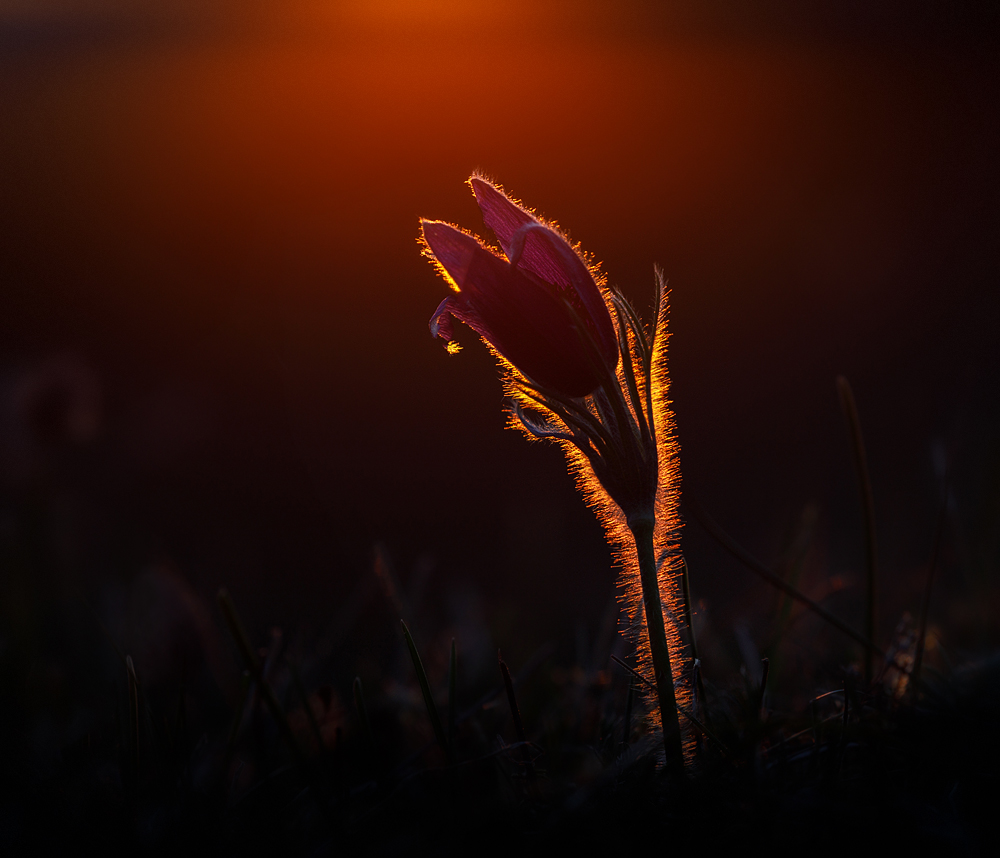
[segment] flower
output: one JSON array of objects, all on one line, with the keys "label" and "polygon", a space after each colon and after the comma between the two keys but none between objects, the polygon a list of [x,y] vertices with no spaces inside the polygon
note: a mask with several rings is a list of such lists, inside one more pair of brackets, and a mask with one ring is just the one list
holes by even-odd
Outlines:
[{"label": "flower", "polygon": [[581,492],[603,525],[621,571],[621,595],[629,632],[637,644],[637,669],[657,691],[658,706],[652,720],[662,727],[665,762],[679,772],[694,749],[688,725],[682,726],[678,715],[692,700],[681,630],[682,607],[678,451],[670,407],[667,362],[668,294],[662,272],[657,268],[653,318],[647,326],[619,290],[599,285],[588,265],[561,233],[512,201],[496,186],[476,176],[469,180],[486,222],[498,239],[503,255],[485,246],[478,238],[442,221],[421,221],[426,252],[456,291],[440,304],[429,322],[432,335],[451,343],[453,318],[464,322],[477,331],[504,361],[504,389],[509,401],[510,424],[533,438],[559,443]]},{"label": "flower", "polygon": [[574,399],[588,395],[614,374],[619,355],[618,338],[602,292],[587,264],[561,233],[512,201],[499,188],[476,175],[469,180],[487,225],[495,232],[504,256],[485,246],[479,239],[445,222],[421,220],[425,249],[455,291],[439,305],[429,323],[432,334],[452,345],[454,317],[470,326],[532,383]]}]

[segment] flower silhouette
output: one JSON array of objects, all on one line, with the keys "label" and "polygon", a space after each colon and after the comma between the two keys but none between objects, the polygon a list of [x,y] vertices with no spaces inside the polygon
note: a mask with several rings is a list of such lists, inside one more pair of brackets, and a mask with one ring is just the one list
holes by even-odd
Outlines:
[{"label": "flower silhouette", "polygon": [[562,234],[508,198],[498,187],[476,176],[469,181],[487,224],[497,236],[503,255],[483,245],[478,238],[444,222],[422,220],[425,251],[456,291],[438,306],[430,322],[430,331],[453,349],[453,319],[468,323],[501,357],[504,388],[509,399],[511,423],[531,437],[560,444],[582,495],[601,520],[621,571],[621,597],[640,672],[657,691],[658,707],[650,719],[662,727],[665,763],[679,772],[693,750],[689,727],[682,728],[678,715],[692,700],[681,630],[682,612],[678,451],[670,407],[667,362],[668,295],[662,273],[657,270],[653,320],[647,326],[619,290],[605,286]]},{"label": "flower silhouette", "polygon": [[488,225],[495,233],[506,258],[483,245],[478,239],[445,222],[421,220],[426,251],[455,290],[439,306],[430,320],[431,332],[454,348],[452,318],[469,325],[530,381],[567,397],[585,397],[615,373],[619,352],[618,340],[605,300],[590,268],[562,234],[513,202],[497,186],[475,176],[469,181]]}]

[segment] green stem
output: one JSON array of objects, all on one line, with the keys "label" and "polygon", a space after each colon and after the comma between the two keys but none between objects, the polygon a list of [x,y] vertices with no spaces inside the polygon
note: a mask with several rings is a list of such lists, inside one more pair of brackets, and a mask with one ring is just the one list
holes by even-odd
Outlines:
[{"label": "green stem", "polygon": [[669,650],[666,637],[653,540],[655,522],[652,517],[636,518],[628,522],[636,547],[650,649],[651,653],[660,708],[665,754],[665,763],[669,770],[681,773],[684,767],[682,744]]}]

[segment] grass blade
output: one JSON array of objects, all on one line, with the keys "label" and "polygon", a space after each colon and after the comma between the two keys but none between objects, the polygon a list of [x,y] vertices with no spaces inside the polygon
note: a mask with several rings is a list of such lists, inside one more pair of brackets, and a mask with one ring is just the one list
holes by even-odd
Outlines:
[{"label": "grass blade", "polygon": [[502,675],[515,728],[515,733],[518,743],[522,749],[522,759],[529,774],[534,771],[525,733],[517,704],[513,682],[507,665],[502,659],[500,651],[498,649],[498,659],[500,670]]},{"label": "grass blade", "polygon": [[455,638],[453,637],[451,643],[449,666],[449,678],[448,685],[449,689],[448,710],[448,734],[449,741],[454,741],[457,727],[457,651]]},{"label": "grass blade", "polygon": [[860,423],[852,390],[846,378],[839,376],[836,380],[841,403],[849,427],[855,466],[859,483],[863,513],[865,535],[866,559],[865,636],[870,643],[865,652],[865,680],[869,683],[873,676],[874,651],[872,645],[877,637],[877,583],[876,546],[873,497],[870,476]]},{"label": "grass blade", "polygon": [[757,703],[756,712],[759,718],[763,713],[764,703],[766,687],[769,673],[770,662],[769,658],[765,657],[762,660],[762,670],[759,693]]},{"label": "grass blade", "polygon": [[[686,558],[682,558],[682,581],[684,605],[684,620],[688,628],[691,651],[691,661],[697,667],[700,663],[692,617],[689,575],[689,570]],[[708,712],[705,703],[705,692],[701,670],[696,668],[696,675],[695,688],[697,696],[695,704],[695,712],[708,722]]]},{"label": "grass blade", "polygon": [[410,652],[425,703],[435,736],[450,765],[455,762],[437,710],[423,666],[413,639],[405,622],[401,619],[403,634]]},{"label": "grass blade", "polygon": [[304,756],[295,738],[283,709],[274,692],[264,676],[261,662],[251,646],[246,632],[239,618],[228,591],[221,589],[216,597],[227,625],[247,669],[263,697],[272,717],[295,760],[308,775],[308,769]]},{"label": "grass blade", "polygon": [[126,668],[128,683],[128,711],[129,727],[128,736],[129,740],[128,767],[127,777],[129,788],[129,801],[134,805],[138,789],[139,773],[139,716],[138,683],[131,655],[126,655]]},{"label": "grass blade", "polygon": [[498,649],[498,659],[500,670],[502,675],[515,728],[515,733],[518,742],[527,742],[518,707],[516,702],[516,698],[512,680],[508,667],[502,658]]}]

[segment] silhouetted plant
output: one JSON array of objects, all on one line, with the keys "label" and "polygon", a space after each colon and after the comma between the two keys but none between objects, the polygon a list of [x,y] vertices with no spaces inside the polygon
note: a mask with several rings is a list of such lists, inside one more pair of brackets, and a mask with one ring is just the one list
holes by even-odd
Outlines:
[{"label": "silhouetted plant", "polygon": [[562,447],[581,493],[600,519],[622,571],[621,594],[636,642],[638,668],[656,687],[667,765],[677,771],[684,767],[684,741],[677,706],[690,706],[691,694],[680,632],[683,602],[678,531],[679,478],[678,451],[668,397],[667,346],[668,295],[661,271],[656,270],[655,317],[647,326],[620,292],[556,228],[513,201],[498,186],[477,175],[469,181],[485,219],[500,243],[501,253],[489,248],[474,236],[442,221],[421,221],[426,252],[453,289],[431,317],[431,332],[455,352],[452,319],[461,320],[477,331],[499,359],[505,392],[512,402],[511,423],[532,438],[552,440]]}]

